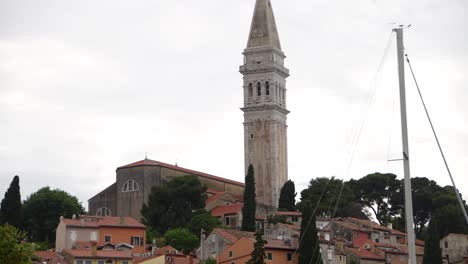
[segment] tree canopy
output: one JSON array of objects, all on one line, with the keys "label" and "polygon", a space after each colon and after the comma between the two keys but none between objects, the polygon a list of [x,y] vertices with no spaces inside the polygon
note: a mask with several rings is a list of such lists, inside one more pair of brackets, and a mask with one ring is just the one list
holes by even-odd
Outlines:
[{"label": "tree canopy", "polygon": [[242,231],[249,231],[253,232],[257,228],[255,227],[256,205],[255,183],[254,174],[254,170],[251,164],[248,169],[248,172],[245,178],[245,186],[243,198],[244,198],[244,205],[242,209]]},{"label": "tree canopy", "polygon": [[84,209],[76,197],[64,191],[58,189],[52,190],[48,187],[44,187],[29,196],[24,203],[23,206],[24,220],[25,228],[32,240],[38,242],[48,242],[52,246],[55,242],[55,230],[60,220],[60,216],[64,216],[66,218],[72,218],[73,214],[78,215],[84,213]]},{"label": "tree canopy", "polygon": [[299,264],[304,264],[315,263],[320,264],[322,263],[319,244],[318,238],[318,234],[315,223],[316,223],[316,218],[312,207],[313,207],[311,202],[306,200],[302,205],[302,213],[303,219],[301,223],[300,240],[298,252],[299,252]]},{"label": "tree canopy", "polygon": [[214,217],[209,213],[204,210],[200,210],[195,212],[194,213],[194,214],[187,225],[187,228],[194,234],[198,236],[199,236],[202,229],[205,231],[206,235],[208,235],[212,232],[214,228],[221,226],[221,224],[220,220],[216,217]]},{"label": "tree canopy", "polygon": [[197,236],[196,236],[187,229],[185,228],[175,228],[177,229],[172,229],[167,231],[164,236],[165,239],[167,244],[172,246],[178,250],[182,251],[186,254],[193,251],[194,249],[198,247],[199,244]]},{"label": "tree canopy", "polygon": [[27,243],[22,243],[23,240],[26,239],[26,235],[14,227],[7,224],[3,225],[0,225],[0,263],[5,264],[27,264],[31,263],[31,258],[33,255],[33,248],[31,244]]},{"label": "tree canopy", "polygon": [[428,264],[438,264],[443,263],[442,260],[442,255],[440,245],[440,237],[438,224],[438,220],[434,218],[430,222],[428,227],[428,231],[426,237],[424,251],[423,263]]},{"label": "tree canopy", "polygon": [[295,205],[296,201],[295,198],[297,194],[295,191],[295,186],[293,181],[289,180],[283,185],[281,189],[279,201],[279,207],[278,205],[279,210],[294,211],[296,210]]},{"label": "tree canopy", "polygon": [[263,235],[261,231],[258,231],[255,233],[256,241],[254,244],[254,248],[251,254],[251,258],[247,261],[247,264],[266,264],[265,261],[266,256],[265,249],[265,245],[267,241],[263,239]]},{"label": "tree canopy", "polygon": [[[312,204],[317,205],[316,215],[324,217],[352,217],[364,219],[368,219],[367,213],[361,204],[356,202],[356,198],[349,184],[333,177],[331,178],[322,177],[320,178],[312,179],[310,182],[309,187],[301,192],[301,202],[297,207],[302,210],[302,204],[304,201],[308,201]],[[340,198],[338,202],[338,197]]]},{"label": "tree canopy", "polygon": [[22,207],[20,191],[19,178],[18,176],[15,176],[12,181],[1,203],[0,208],[0,224],[8,223],[8,224],[17,228],[22,228]]},{"label": "tree canopy", "polygon": [[187,176],[177,177],[165,184],[153,187],[147,201],[143,206],[141,213],[146,224],[150,226],[161,235],[170,229],[185,227],[192,218],[194,210],[204,208],[206,199],[206,187],[202,185],[196,176],[188,175]]}]

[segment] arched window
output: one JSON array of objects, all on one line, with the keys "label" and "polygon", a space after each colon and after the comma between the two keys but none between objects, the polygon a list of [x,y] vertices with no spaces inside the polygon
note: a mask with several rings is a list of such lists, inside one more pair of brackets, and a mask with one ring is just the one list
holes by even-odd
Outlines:
[{"label": "arched window", "polygon": [[253,84],[251,83],[249,83],[248,88],[248,93],[249,97],[252,97],[253,95]]},{"label": "arched window", "polygon": [[270,86],[268,80],[265,84],[266,91],[266,95],[269,95],[270,93]]},{"label": "arched window", "polygon": [[260,82],[257,82],[256,87],[257,85],[257,96],[261,96],[261,86]]},{"label": "arched window", "polygon": [[109,216],[111,215],[111,211],[107,208],[105,207],[101,207],[103,208],[99,208],[96,213],[96,216]]},{"label": "arched window", "polygon": [[129,192],[138,191],[139,189],[139,187],[136,181],[132,180],[130,180],[126,182],[123,187],[122,191],[125,192]]}]

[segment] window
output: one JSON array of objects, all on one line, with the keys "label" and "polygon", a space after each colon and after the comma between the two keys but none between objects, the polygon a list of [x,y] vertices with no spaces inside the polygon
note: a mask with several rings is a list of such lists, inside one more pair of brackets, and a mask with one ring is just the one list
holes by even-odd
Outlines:
[{"label": "window", "polygon": [[287,260],[288,262],[292,261],[292,254],[293,253],[289,252],[287,254]]},{"label": "window", "polygon": [[272,253],[270,252],[267,253],[267,258],[268,260],[272,260]]},{"label": "window", "polygon": [[253,96],[253,84],[251,83],[249,83],[248,88],[248,96],[251,97]]},{"label": "window", "polygon": [[268,80],[265,84],[266,91],[266,95],[269,95],[270,93],[270,86]]},{"label": "window", "polygon": [[233,252],[231,251],[229,251],[229,257],[232,258],[233,256]]},{"label": "window", "polygon": [[84,261],[82,260],[76,260],[75,263],[78,264],[84,264]]},{"label": "window", "polygon": [[131,245],[136,246],[142,246],[143,244],[143,238],[138,236],[132,236],[131,239]]},{"label": "window", "polygon": [[96,263],[101,264],[105,264],[105,261],[103,260],[98,260],[98,262]]},{"label": "window", "polygon": [[111,215],[111,211],[107,208],[105,207],[101,207],[103,208],[99,208],[96,213],[96,216],[109,216]]},{"label": "window", "polygon": [[298,216],[292,216],[292,222],[298,222]]},{"label": "window", "polygon": [[261,96],[261,85],[259,81],[256,86],[257,86],[257,96]]},{"label": "window", "polygon": [[445,243],[445,248],[448,248],[448,241],[445,241],[444,245]]},{"label": "window", "polygon": [[124,185],[122,190],[123,192],[127,192],[138,191],[139,189],[139,187],[136,181],[132,180],[127,181]]},{"label": "window", "polygon": [[226,216],[225,219],[225,225],[228,226],[230,225],[230,217]]},{"label": "window", "polygon": [[92,264],[92,260],[85,260],[85,264]]},{"label": "window", "polygon": [[110,243],[111,241],[111,236],[109,235],[105,235],[104,238],[104,242],[106,243]]},{"label": "window", "polygon": [[129,262],[127,261],[122,261],[122,264],[129,264]]}]

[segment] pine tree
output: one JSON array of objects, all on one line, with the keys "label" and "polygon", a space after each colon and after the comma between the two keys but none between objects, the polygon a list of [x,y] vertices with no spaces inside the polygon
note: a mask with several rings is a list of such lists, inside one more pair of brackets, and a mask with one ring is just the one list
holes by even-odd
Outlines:
[{"label": "pine tree", "polygon": [[256,228],[255,227],[256,203],[255,185],[254,174],[254,170],[251,164],[248,169],[248,172],[245,178],[244,201],[244,205],[242,209],[242,231],[249,231],[254,232]]},{"label": "pine tree", "polygon": [[294,182],[290,180],[289,180],[282,186],[279,201],[279,209],[281,209],[289,211],[294,211],[295,209],[295,199],[296,195]]},{"label": "pine tree", "polygon": [[266,264],[265,261],[266,256],[265,249],[265,245],[267,241],[263,239],[261,230],[255,233],[256,239],[256,241],[254,245],[254,248],[251,254],[251,258],[249,260],[246,264]]},{"label": "pine tree", "polygon": [[312,210],[312,204],[308,201],[304,201],[302,213],[303,219],[301,223],[300,241],[299,248],[299,264],[311,264],[309,263],[318,264],[322,264],[319,248],[320,250],[316,226],[316,218]]},{"label": "pine tree", "polygon": [[425,242],[423,262],[425,264],[436,264],[442,263],[442,256],[440,244],[439,226],[435,216],[430,220],[428,228]]},{"label": "pine tree", "polygon": [[6,193],[4,198],[1,203],[0,212],[0,224],[4,224],[6,223],[17,228],[22,228],[22,206],[20,193],[19,178],[18,176],[15,176],[12,181]]}]

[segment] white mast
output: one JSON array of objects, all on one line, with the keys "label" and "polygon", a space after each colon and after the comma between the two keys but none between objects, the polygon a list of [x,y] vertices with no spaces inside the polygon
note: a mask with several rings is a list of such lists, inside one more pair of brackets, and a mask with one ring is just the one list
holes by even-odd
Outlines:
[{"label": "white mast", "polygon": [[409,259],[408,260],[408,264],[416,264],[415,237],[413,221],[413,212],[412,199],[411,186],[410,167],[409,158],[408,135],[406,108],[405,78],[404,59],[403,31],[402,27],[395,29],[394,30],[397,36],[397,46],[398,62],[399,76],[400,98],[401,120],[403,150],[403,154],[405,187],[405,205],[406,227]]}]

